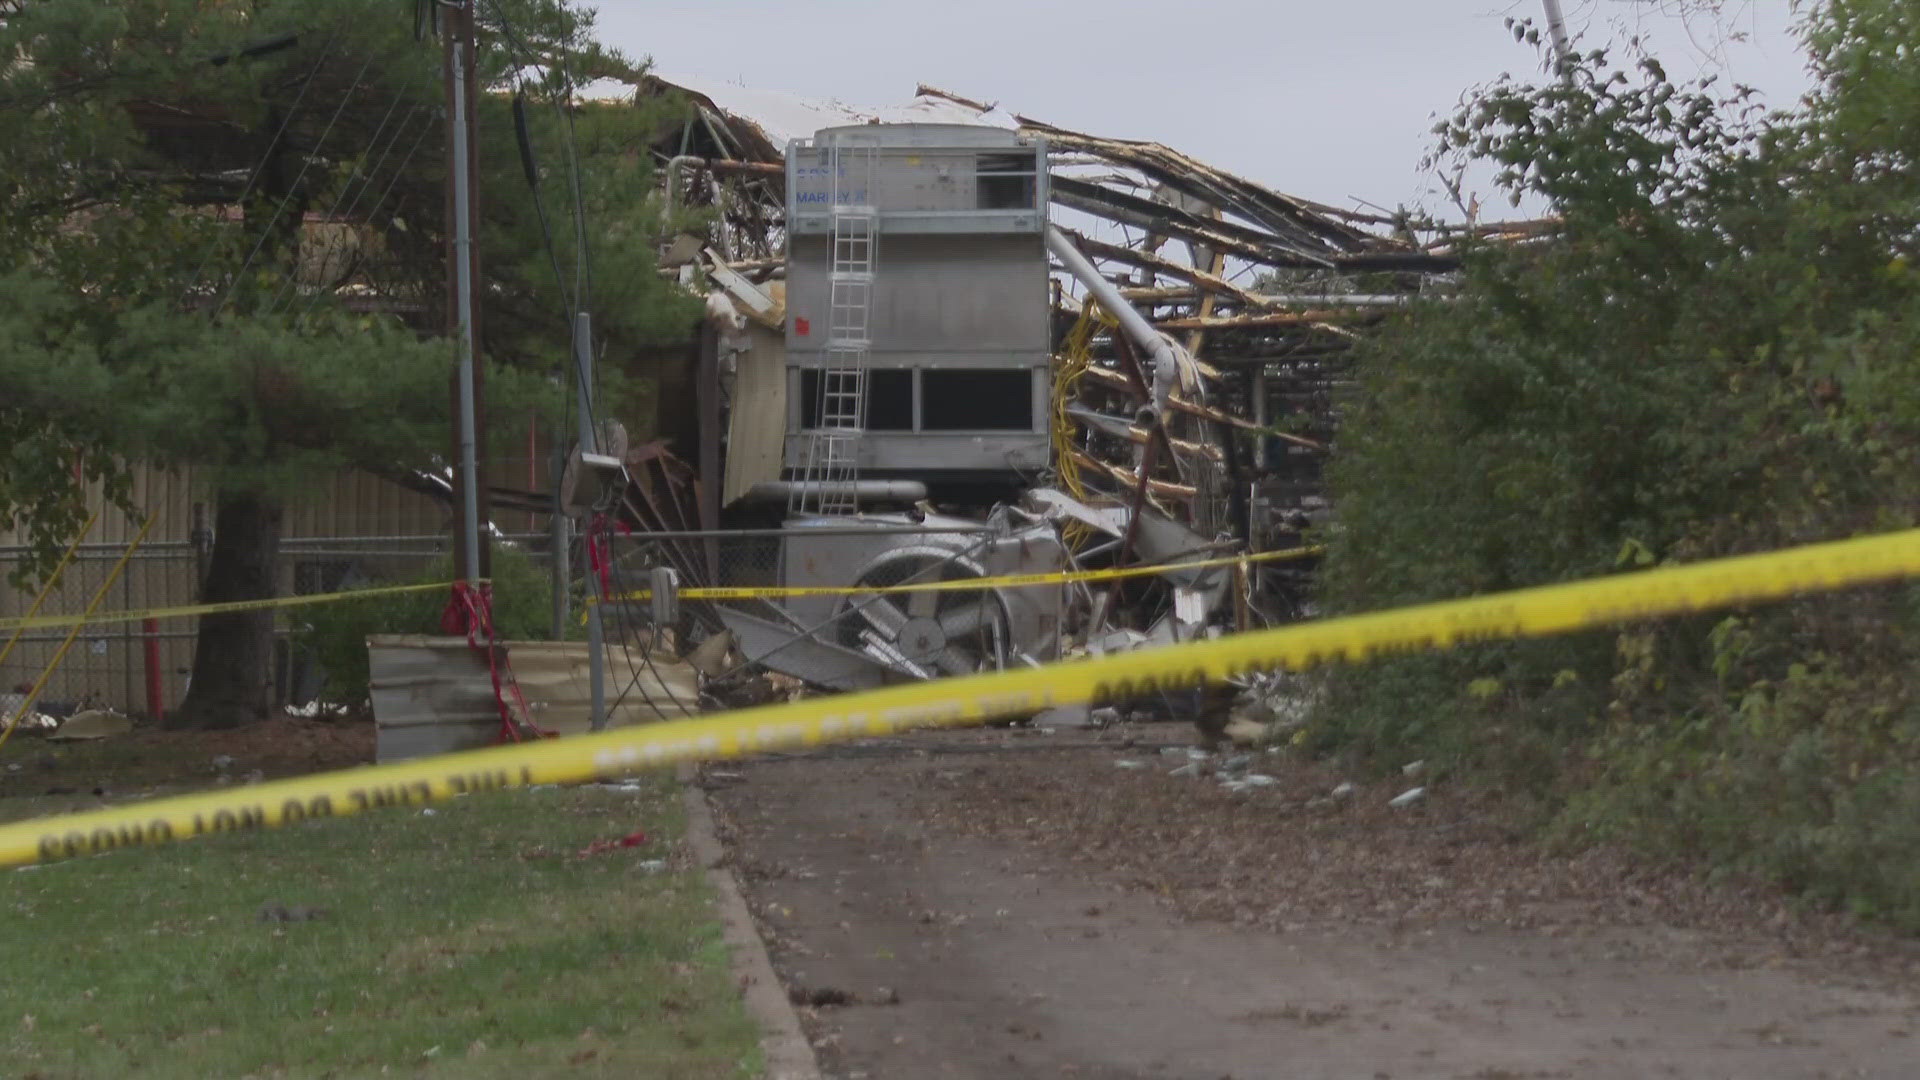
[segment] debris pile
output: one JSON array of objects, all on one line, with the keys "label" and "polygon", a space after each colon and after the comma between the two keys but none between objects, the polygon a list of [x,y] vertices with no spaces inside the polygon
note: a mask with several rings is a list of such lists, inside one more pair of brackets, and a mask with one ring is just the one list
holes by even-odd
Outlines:
[{"label": "debris pile", "polygon": [[[1337,397],[1356,338],[1416,297],[1444,288],[1456,265],[1457,229],[1442,230],[1403,214],[1341,208],[1285,194],[1158,144],[1082,133],[924,84],[904,106],[868,109],[694,78],[648,73],[637,86],[598,86],[602,99],[673,97],[685,104],[684,119],[661,133],[653,148],[670,209],[707,211],[706,233],[662,237],[662,269],[709,297],[696,454],[651,448],[625,517],[640,531],[740,524],[735,508],[753,468],[779,470],[781,449],[740,445],[741,420],[760,402],[789,393],[779,366],[745,361],[795,341],[787,309],[788,245],[808,212],[789,208],[790,148],[851,125],[931,124],[996,129],[1045,145],[1046,249],[1052,260],[1051,460],[1015,499],[943,499],[898,516],[858,514],[878,531],[920,525],[947,533],[874,544],[826,543],[804,557],[809,585],[832,563],[848,587],[912,581],[1060,569],[1095,570],[1249,557],[1243,562],[1068,586],[1057,606],[1032,601],[1041,590],[996,589],[969,602],[840,597],[755,608],[688,605],[690,617],[715,633],[723,621],[744,657],[815,686],[844,689],[1174,642],[1308,617],[1312,556],[1273,558],[1308,547],[1308,530],[1330,515],[1321,470],[1338,437]],[[1191,711],[1211,738],[1247,747],[1279,744],[1298,732],[1312,703],[1297,684],[1262,678],[1231,700],[1142,703],[1158,713]],[[711,544],[674,539],[657,550],[688,584],[734,584]],[[1019,556],[984,566],[968,533],[984,526]],[[1544,231],[1541,222],[1469,226],[1481,234],[1523,239]],[[759,429],[788,423],[785,405],[752,421]],[[1049,722],[1100,726],[1118,719],[1078,714]],[[794,584],[796,561],[789,549],[775,578]]]}]

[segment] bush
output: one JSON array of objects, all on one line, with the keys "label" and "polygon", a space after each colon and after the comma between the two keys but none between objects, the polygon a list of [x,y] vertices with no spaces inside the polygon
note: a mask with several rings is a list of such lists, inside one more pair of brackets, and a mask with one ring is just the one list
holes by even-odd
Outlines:
[{"label": "bush", "polygon": [[[1331,475],[1337,511],[1320,597],[1329,610],[1353,612],[1912,526],[1920,503],[1920,281],[1911,212],[1920,188],[1920,81],[1874,58],[1920,49],[1920,6],[1877,0],[1835,0],[1812,11],[1805,32],[1822,84],[1797,114],[1758,115],[1743,98],[1674,86],[1651,59],[1619,73],[1593,53],[1565,81],[1490,86],[1440,129],[1444,153],[1494,162],[1510,189],[1552,201],[1562,227],[1547,243],[1467,248],[1456,295],[1423,303],[1362,348]],[[1920,656],[1920,619],[1913,589],[1885,588],[1806,598],[1764,609],[1387,660],[1333,672],[1306,745],[1388,768],[1412,758],[1553,798],[1564,836],[1623,838],[1731,870],[1766,875],[1812,899],[1920,928],[1920,703],[1907,685]]]},{"label": "bush", "polygon": [[[308,622],[296,633],[295,642],[314,656],[326,674],[321,696],[328,702],[352,708],[364,707],[369,701],[369,660],[365,641],[369,635],[400,634],[439,635],[449,593],[438,589],[341,601],[309,608]],[[492,551],[494,624],[497,636],[507,640],[542,640],[551,636],[551,586],[549,576],[520,549],[497,547]],[[396,584],[427,584],[453,580],[452,556],[444,556],[419,575]]]}]

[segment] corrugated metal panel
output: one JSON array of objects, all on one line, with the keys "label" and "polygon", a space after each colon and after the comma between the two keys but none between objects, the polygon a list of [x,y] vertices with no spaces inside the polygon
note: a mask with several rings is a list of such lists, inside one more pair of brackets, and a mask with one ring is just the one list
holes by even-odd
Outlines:
[{"label": "corrugated metal panel", "polygon": [[[363,472],[341,469],[298,489],[286,491],[282,535],[290,537],[330,537],[434,535],[447,529],[451,513],[442,503]],[[213,512],[212,491],[191,469],[172,471],[148,465],[132,469],[130,499],[138,512],[156,515],[148,542],[189,541],[195,502],[205,504],[210,526]],[[86,495],[88,508],[101,514],[88,542],[124,544],[140,530],[141,518],[127,515],[107,503],[98,484],[92,484]],[[524,454],[492,463],[494,482],[514,486],[530,476]],[[26,530],[0,531],[0,545],[21,544]]]},{"label": "corrugated metal panel", "polygon": [[739,356],[731,400],[723,502],[730,504],[744,495],[755,483],[780,479],[783,447],[787,424],[786,348],[783,333],[750,322],[747,329],[751,347]]},{"label": "corrugated metal panel", "polygon": [[287,499],[282,528],[283,536],[326,537],[433,535],[447,528],[450,511],[437,501],[365,473],[343,470]]},{"label": "corrugated metal panel", "polygon": [[[212,492],[194,471],[143,466],[131,471],[130,502],[156,517],[144,543],[99,605],[105,611],[185,606],[198,602],[198,573],[191,541],[195,503],[205,505],[208,528],[213,524]],[[348,539],[364,536],[441,536],[450,512],[436,501],[366,474],[342,470],[288,496],[281,534],[288,539]],[[91,700],[130,713],[146,712],[146,636],[140,623],[120,623],[85,629],[47,685],[42,700],[55,704]],[[86,505],[100,516],[79,554],[39,611],[45,615],[81,613],[142,523],[107,502],[98,484],[89,486]],[[157,636],[163,707],[173,708],[184,696],[193,658],[195,619],[170,619],[160,622]],[[36,680],[64,637],[64,628],[27,631],[0,669],[0,690]],[[36,593],[0,585],[0,618],[24,616]],[[0,556],[0,574],[16,568],[24,528],[1,533]],[[281,561],[280,593],[293,594],[300,555],[289,550]],[[434,547],[427,545],[421,558],[388,560],[379,566],[406,575],[425,567]],[[502,468],[519,470],[506,484],[527,476],[525,457],[503,460]],[[363,569],[373,563],[352,557]]]},{"label": "corrugated metal panel", "polygon": [[[377,636],[369,638],[370,682],[377,727],[377,760],[388,761],[490,745],[498,735],[500,722],[487,666],[462,637]],[[511,667],[539,727],[563,735],[586,733],[590,726],[589,655],[585,643],[551,642],[506,642]],[[610,707],[610,727],[620,727],[688,715],[698,704],[698,676],[688,664],[656,655],[650,665],[618,648],[608,648],[606,676]]]}]

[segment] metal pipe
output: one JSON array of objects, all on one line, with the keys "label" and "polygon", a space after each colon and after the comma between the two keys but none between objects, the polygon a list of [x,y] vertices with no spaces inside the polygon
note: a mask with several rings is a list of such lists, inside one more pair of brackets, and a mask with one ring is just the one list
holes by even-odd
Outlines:
[{"label": "metal pipe", "polygon": [[925,499],[928,494],[927,485],[922,481],[897,480],[817,481],[779,481],[760,481],[751,486],[744,497],[756,501],[781,501],[803,488],[808,492],[835,496],[851,494],[855,499],[882,501],[916,501]]},{"label": "metal pipe", "polygon": [[164,716],[164,700],[159,639],[159,619],[148,618],[143,621],[144,648],[143,656],[148,717],[153,723],[160,723]]},{"label": "metal pipe", "polygon": [[1049,225],[1046,231],[1046,243],[1049,250],[1073,276],[1081,282],[1100,305],[1111,314],[1137,346],[1151,357],[1153,376],[1151,403],[1157,414],[1162,413],[1179,377],[1180,357],[1178,346],[1152,326],[1093,265],[1057,226]]},{"label": "metal pipe", "polygon": [[[1123,568],[1137,536],[1146,503],[1151,474],[1160,440],[1149,439],[1143,446],[1140,460],[1138,485],[1134,495],[1126,529],[1120,539],[1120,546],[1113,565],[1117,568]],[[1111,583],[1102,612],[1103,616],[1111,612],[1118,601],[1123,579],[1115,578]],[[1093,631],[1098,632],[1104,626],[1094,626]]]},{"label": "metal pipe", "polygon": [[680,154],[669,159],[665,165],[666,177],[666,210],[671,211],[677,206],[676,189],[676,180],[679,169],[686,165],[704,165],[706,159],[700,155]]},{"label": "metal pipe", "polygon": [[[600,577],[588,561],[588,641],[590,688],[590,731],[604,730],[606,722],[605,646]],[[590,315],[582,310],[575,315],[574,342],[578,408],[578,442],[582,455],[597,453],[593,416],[592,345]],[[592,546],[601,540],[590,527],[586,534],[586,542]],[[609,544],[607,557],[610,561],[613,555]]]},{"label": "metal pipe", "polygon": [[635,531],[610,538],[616,541],[640,544],[659,541],[714,538],[720,539],[772,538],[789,537],[802,530],[807,537],[836,536],[857,536],[864,537],[898,535],[924,536],[995,532],[991,525],[969,523],[938,526],[907,526],[877,525],[870,527],[846,526],[817,526],[812,524],[783,528],[694,531]]},{"label": "metal pipe", "polygon": [[[569,518],[563,513],[556,512],[552,515],[550,540],[551,612],[552,619],[551,636],[557,642],[565,639],[570,611],[569,589],[571,578],[569,566]],[[555,491],[559,487],[556,480]]]},{"label": "metal pipe", "polygon": [[1557,65],[1565,70],[1571,61],[1571,50],[1565,27],[1563,14],[1559,0],[1542,0],[1551,39],[1555,50]]},{"label": "metal pipe", "polygon": [[458,342],[459,449],[462,474],[462,534],[464,563],[469,580],[480,575],[477,463],[472,281],[469,155],[467,121],[466,58],[460,41],[452,46],[452,112],[451,125],[455,233],[454,237]]}]

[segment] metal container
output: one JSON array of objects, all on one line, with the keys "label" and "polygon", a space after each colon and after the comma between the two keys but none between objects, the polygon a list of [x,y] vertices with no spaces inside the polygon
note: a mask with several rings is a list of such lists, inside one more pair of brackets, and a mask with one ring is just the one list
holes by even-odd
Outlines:
[{"label": "metal container", "polygon": [[[943,482],[977,483],[1029,474],[1049,463],[1049,364],[1046,147],[1043,142],[997,128],[911,124],[832,127],[788,151],[787,432],[783,463],[796,473],[805,467],[807,419],[817,413],[831,314],[834,198],[871,207],[878,219],[864,357],[864,424],[854,452],[860,477],[924,479],[939,497]],[[846,148],[861,147],[859,174],[848,175]]]}]

